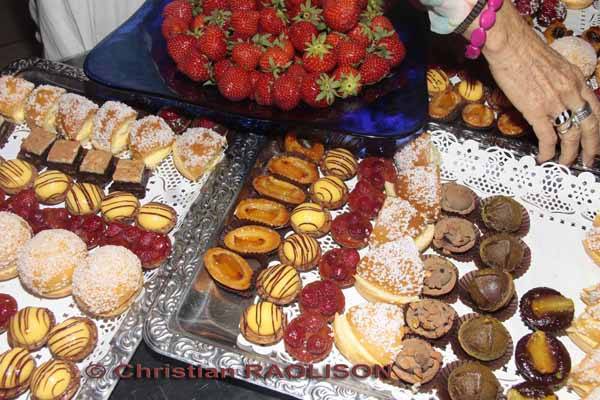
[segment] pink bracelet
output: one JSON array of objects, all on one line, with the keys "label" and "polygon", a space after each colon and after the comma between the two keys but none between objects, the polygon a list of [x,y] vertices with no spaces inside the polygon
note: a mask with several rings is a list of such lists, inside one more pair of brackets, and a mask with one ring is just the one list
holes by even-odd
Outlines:
[{"label": "pink bracelet", "polygon": [[465,56],[470,59],[477,59],[480,55],[487,38],[487,33],[494,25],[496,21],[496,12],[503,6],[503,0],[488,0],[487,7],[481,14],[479,20],[479,27],[472,32],[470,38],[470,44],[466,46]]}]

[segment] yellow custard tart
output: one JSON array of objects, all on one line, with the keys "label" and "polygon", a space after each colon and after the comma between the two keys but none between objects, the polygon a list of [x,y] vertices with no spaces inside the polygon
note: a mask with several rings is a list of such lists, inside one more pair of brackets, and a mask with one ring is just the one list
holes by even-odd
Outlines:
[{"label": "yellow custard tart", "polygon": [[0,354],[0,398],[5,399],[15,399],[28,390],[32,375],[36,367],[36,363],[30,353],[24,348],[17,347]]},{"label": "yellow custard tart", "polygon": [[262,271],[257,278],[257,287],[259,296],[266,300],[279,305],[285,305],[291,303],[297,298],[298,294],[302,288],[302,282],[299,273],[293,266],[282,264],[278,264]]},{"label": "yellow custard tart", "polygon": [[269,302],[262,301],[248,306],[242,315],[240,322],[240,331],[244,337],[250,342],[262,345],[271,345],[277,343],[282,339],[285,326],[287,322],[286,317],[281,307]]},{"label": "yellow custard tart", "polygon": [[315,267],[318,263],[321,257],[322,252],[319,244],[315,238],[305,234],[293,234],[284,240],[279,248],[278,254],[281,262],[285,264],[294,266],[299,271],[307,271]]},{"label": "yellow custard tart", "polygon": [[324,175],[331,175],[336,176],[345,181],[346,181],[352,178],[356,175],[358,168],[358,163],[355,157],[349,150],[341,148],[335,148],[327,152],[321,162],[320,166]]},{"label": "yellow custard tart", "polygon": [[55,205],[63,202],[65,199],[72,185],[72,180],[69,176],[58,170],[48,170],[39,175],[35,180],[33,186],[36,197],[41,203],[49,205]]},{"label": "yellow custard tart", "polygon": [[321,178],[312,185],[310,189],[311,197],[312,200],[325,208],[333,210],[341,208],[346,204],[348,197],[348,188],[342,179],[334,175]]},{"label": "yellow custard tart", "polygon": [[76,183],[71,188],[66,197],[66,207],[69,212],[74,215],[85,215],[96,214],[100,209],[104,194],[102,190],[96,185],[89,183]]},{"label": "yellow custard tart", "polygon": [[79,370],[75,364],[69,361],[57,360],[52,359],[44,363],[33,372],[30,385],[31,398],[34,400],[69,400],[73,398],[79,389],[81,378]]},{"label": "yellow custard tart", "polygon": [[0,163],[0,188],[8,194],[15,194],[21,191],[32,187],[36,177],[37,177],[37,169],[31,164],[22,160],[17,159],[15,160],[9,160]]},{"label": "yellow custard tart", "polygon": [[162,203],[152,202],[146,204],[140,208],[136,218],[136,222],[137,226],[148,231],[166,234],[174,228],[177,222],[177,212],[171,207]]},{"label": "yellow custard tart", "polygon": [[53,357],[57,359],[73,362],[80,362],[90,355],[96,346],[97,342],[97,328],[95,324],[91,319],[83,317],[71,317],[52,328],[49,334],[47,345]]},{"label": "yellow custard tart", "polygon": [[331,215],[328,210],[324,210],[318,203],[303,203],[295,208],[292,212],[290,216],[291,225],[294,231],[299,234],[306,234],[318,238],[324,236],[329,232],[331,225]]},{"label": "yellow custard tart", "polygon": [[27,307],[20,310],[10,318],[8,328],[8,342],[10,347],[21,347],[30,351],[35,351],[40,349],[46,344],[49,334],[55,323],[54,315],[50,309],[34,307]]},{"label": "yellow custard tart", "polygon": [[100,209],[103,217],[106,222],[113,222],[117,221],[122,222],[128,222],[134,219],[140,207],[140,203],[137,197],[130,193],[118,191],[110,194],[102,200]]}]

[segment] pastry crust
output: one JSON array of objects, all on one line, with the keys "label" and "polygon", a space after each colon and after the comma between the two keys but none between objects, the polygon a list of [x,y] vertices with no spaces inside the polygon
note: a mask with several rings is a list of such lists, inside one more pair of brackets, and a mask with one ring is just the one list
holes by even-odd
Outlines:
[{"label": "pastry crust", "polygon": [[130,133],[130,146],[134,160],[143,160],[147,168],[154,169],[170,154],[175,140],[175,136],[172,130],[169,126],[162,118],[155,116],[148,116],[133,123]]},{"label": "pastry crust", "polygon": [[0,230],[3,234],[3,238],[0,242],[0,281],[8,280],[18,276],[17,268],[16,264],[19,252],[32,237],[32,230],[26,221],[18,215],[6,212],[0,212]]},{"label": "pastry crust", "polygon": [[177,137],[173,151],[173,157],[174,163],[178,171],[186,178],[193,181],[197,181],[201,177],[213,170],[220,159],[227,144],[225,137],[210,129],[200,128],[192,128]]},{"label": "pastry crust", "polygon": [[58,113],[56,119],[56,128],[59,133],[69,139],[82,142],[88,140],[93,128],[93,120],[99,107],[95,103],[85,97],[72,93],[68,93],[61,96],[58,106]]},{"label": "pastry crust", "polygon": [[107,101],[100,108],[94,118],[94,127],[91,139],[92,144],[96,149],[106,151],[116,155],[127,149],[129,142],[129,134],[133,123],[137,117],[137,113],[134,109],[123,103],[115,101]]},{"label": "pastry crust", "polygon": [[35,87],[34,84],[21,78],[9,75],[0,76],[0,114],[18,124],[25,122],[25,105],[28,97]]},{"label": "pastry crust", "polygon": [[59,87],[48,85],[41,85],[32,91],[28,99],[25,107],[26,121],[29,126],[36,126],[42,128],[46,131],[56,133],[56,119],[58,111],[58,102],[61,96],[65,94],[66,90]]}]

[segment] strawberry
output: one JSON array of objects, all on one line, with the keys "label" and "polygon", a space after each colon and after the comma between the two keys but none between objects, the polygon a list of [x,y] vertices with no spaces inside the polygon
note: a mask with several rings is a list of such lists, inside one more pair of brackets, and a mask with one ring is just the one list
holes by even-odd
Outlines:
[{"label": "strawberry", "polygon": [[336,55],[332,50],[331,45],[325,43],[327,35],[324,33],[313,39],[307,47],[302,59],[305,69],[309,72],[320,73],[332,71],[336,64]]},{"label": "strawberry", "polygon": [[273,75],[269,73],[261,73],[254,87],[254,94],[255,100],[259,105],[270,106],[273,104],[273,85],[275,80]]},{"label": "strawberry", "polygon": [[212,61],[218,61],[226,57],[227,51],[227,40],[225,34],[222,29],[215,25],[209,25],[197,41],[196,47]]},{"label": "strawberry", "polygon": [[273,98],[274,104],[282,110],[288,111],[296,107],[301,101],[301,81],[295,77],[288,74],[285,74],[276,80],[273,86]]},{"label": "strawberry", "polygon": [[186,33],[188,30],[188,24],[183,20],[179,18],[175,17],[169,17],[164,20],[161,26],[161,31],[164,38],[168,39],[180,34]]},{"label": "strawberry", "polygon": [[211,75],[210,66],[210,62],[206,56],[198,51],[194,49],[192,49],[187,56],[179,66],[180,70],[187,76],[191,79],[197,82],[203,82],[209,80]]},{"label": "strawberry", "polygon": [[370,28],[374,31],[378,29],[376,28],[380,28],[387,31],[394,31],[394,27],[390,20],[386,17],[382,15],[374,17],[371,21],[370,26]]},{"label": "strawberry", "polygon": [[332,49],[336,50],[337,46],[347,37],[343,34],[338,32],[330,32],[327,36],[326,43],[332,46]]},{"label": "strawberry", "polygon": [[247,39],[251,37],[257,33],[260,17],[260,13],[257,11],[233,11],[231,15],[231,20],[230,22],[235,34],[235,38]]},{"label": "strawberry", "polygon": [[314,108],[324,108],[332,105],[335,100],[336,92],[339,87],[340,83],[328,75],[316,73],[310,75],[303,80],[301,90],[302,100],[308,105]]},{"label": "strawberry", "polygon": [[287,22],[287,18],[285,14],[280,10],[270,7],[268,8],[264,8],[260,13],[260,21],[259,26],[262,31],[274,35],[279,35],[285,30]]},{"label": "strawberry", "polygon": [[254,70],[258,64],[262,54],[262,49],[258,45],[251,43],[241,42],[235,44],[232,50],[232,55],[231,57],[232,61],[248,71]]},{"label": "strawberry", "polygon": [[250,93],[249,97],[251,100],[255,100],[255,91],[257,83],[262,74],[262,73],[256,70],[252,70],[251,72],[250,70],[250,80],[252,89]]},{"label": "strawberry", "polygon": [[233,65],[227,69],[218,83],[218,88],[221,94],[230,101],[240,101],[246,99],[250,94],[252,90],[252,86],[250,77],[250,73],[241,67],[239,66]]},{"label": "strawberry", "polygon": [[288,56],[291,60],[295,55],[295,48],[290,40],[287,36],[283,35],[281,35],[281,36],[272,41],[271,45],[273,46],[277,46],[284,50],[284,51]]},{"label": "strawberry", "polygon": [[394,67],[400,64],[404,59],[406,55],[406,49],[404,45],[397,35],[384,38],[378,41],[377,46],[381,53],[390,63],[391,67]]},{"label": "strawberry", "polygon": [[191,3],[187,0],[175,0],[165,6],[162,14],[165,18],[174,17],[184,20],[188,24],[192,21],[193,15],[193,7]]},{"label": "strawberry", "polygon": [[205,23],[211,25],[215,25],[221,28],[225,31],[227,31],[231,25],[230,20],[231,22],[231,12],[226,10],[216,9],[210,15],[205,18]]},{"label": "strawberry", "polygon": [[373,33],[370,27],[362,23],[360,23],[348,33],[349,38],[356,42],[360,43],[368,47],[372,41]]},{"label": "strawberry", "polygon": [[338,80],[340,83],[338,90],[339,97],[344,98],[355,96],[359,94],[362,88],[361,76],[358,70],[350,66],[339,66],[335,71],[333,75],[334,79]]},{"label": "strawberry", "polygon": [[252,11],[257,9],[256,1],[254,0],[229,0],[229,7],[232,12],[237,11]]},{"label": "strawberry", "polygon": [[350,40],[345,40],[339,44],[336,50],[337,56],[337,61],[338,65],[345,66],[356,66],[362,62],[366,55],[366,47],[361,43]]},{"label": "strawberry", "polygon": [[291,59],[285,51],[279,47],[272,47],[263,52],[259,61],[260,69],[265,72],[271,72],[273,73],[278,72],[288,67],[290,63]]},{"label": "strawberry", "polygon": [[300,13],[301,7],[305,0],[285,0],[284,3],[286,11],[287,9],[287,14],[290,19],[294,18]]},{"label": "strawberry", "polygon": [[193,31],[198,31],[203,28],[206,23],[206,16],[201,14],[199,14],[193,19],[190,25],[190,29]]},{"label": "strawberry", "polygon": [[312,39],[318,35],[318,31],[316,26],[310,22],[304,21],[299,21],[292,24],[289,30],[289,37],[292,43],[296,50],[300,52],[304,52],[306,46]]},{"label": "strawberry", "polygon": [[315,1],[308,0],[300,5],[300,9],[297,15],[292,19],[296,22],[303,21],[309,22],[315,25],[318,30],[322,30],[326,29],[326,25],[323,23],[323,19],[322,14],[323,10],[313,5]]},{"label": "strawberry", "polygon": [[228,0],[204,0],[203,4],[202,2],[203,11],[205,15],[210,15],[214,11],[218,9],[225,10],[229,9],[228,8]]},{"label": "strawberry", "polygon": [[287,75],[292,76],[296,78],[300,81],[302,81],[308,74],[308,73],[301,64],[297,63],[295,63],[290,66],[286,72]]},{"label": "strawberry", "polygon": [[347,32],[356,26],[359,21],[360,13],[360,9],[357,0],[328,0],[324,8],[323,16],[327,26],[333,30],[341,32]]},{"label": "strawberry", "polygon": [[359,70],[361,78],[363,84],[372,84],[376,83],[385,78],[390,71],[391,67],[389,61],[375,54],[368,54],[365,59]]},{"label": "strawberry", "polygon": [[217,83],[221,80],[227,69],[233,65],[231,61],[228,59],[222,59],[214,64],[214,78]]},{"label": "strawberry", "polygon": [[189,51],[193,48],[195,40],[193,36],[185,34],[181,34],[183,35],[178,35],[167,40],[167,50],[172,59],[177,63],[180,63],[188,55]]}]

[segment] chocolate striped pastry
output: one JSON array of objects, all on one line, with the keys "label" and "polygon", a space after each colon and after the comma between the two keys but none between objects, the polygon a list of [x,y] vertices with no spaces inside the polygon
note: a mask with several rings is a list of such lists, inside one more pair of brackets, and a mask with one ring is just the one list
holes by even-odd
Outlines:
[{"label": "chocolate striped pastry", "polygon": [[58,102],[61,96],[65,94],[66,90],[62,88],[50,85],[40,85],[31,93],[25,106],[25,111],[27,124],[31,127],[36,126],[44,129],[49,132],[56,133],[56,118],[58,111]]},{"label": "chocolate striped pastry", "polygon": [[141,207],[136,217],[136,223],[138,227],[148,231],[166,234],[174,228],[177,222],[177,213],[172,207],[158,202],[150,202]]},{"label": "chocolate striped pastry", "polygon": [[82,317],[71,317],[52,328],[48,336],[48,340],[47,345],[53,357],[57,359],[73,362],[79,362],[83,360],[91,354],[96,346],[97,342],[97,328],[95,324],[91,319]]},{"label": "chocolate striped pastry", "polygon": [[136,214],[140,208],[140,202],[133,194],[126,192],[113,192],[103,199],[101,205],[100,209],[103,217],[106,222],[115,222],[113,221],[126,222],[130,221],[135,218]]},{"label": "chocolate striped pastry", "polygon": [[291,226],[296,233],[301,234],[305,234],[317,238],[324,236],[329,232],[331,225],[331,215],[328,211],[323,209],[319,204],[313,203],[303,203],[295,208],[290,215]]},{"label": "chocolate striped pastry", "polygon": [[28,390],[32,375],[36,367],[36,363],[30,353],[25,348],[13,348],[0,355],[0,398],[5,399],[12,399],[16,398]]},{"label": "chocolate striped pastry", "polygon": [[81,378],[79,370],[76,365],[71,362],[53,359],[46,362],[36,369],[32,375],[30,384],[31,398],[34,400],[68,400],[72,399],[79,389]]},{"label": "chocolate striped pastry", "polygon": [[15,194],[32,186],[37,174],[37,169],[31,164],[22,160],[8,160],[0,164],[0,188],[4,190],[8,194]]},{"label": "chocolate striped pastry", "polygon": [[458,93],[465,101],[470,102],[479,102],[483,100],[484,94],[484,88],[482,82],[477,80],[463,80],[457,85],[456,89]]},{"label": "chocolate striped pastry", "polygon": [[326,209],[338,209],[344,206],[348,198],[348,188],[344,182],[337,176],[327,176],[322,178],[321,178],[311,186],[310,190],[311,194],[311,199]]},{"label": "chocolate striped pastry", "polygon": [[316,239],[308,235],[302,234],[293,234],[285,239],[281,244],[279,248],[278,253],[280,260],[283,264],[291,265],[300,271],[306,271],[315,267],[319,262],[321,255],[321,248]]},{"label": "chocolate striped pastry", "polygon": [[244,337],[250,342],[265,345],[271,345],[280,341],[283,336],[284,329],[287,323],[286,316],[281,307],[269,302],[262,301],[248,306],[241,317],[240,324],[240,331]]},{"label": "chocolate striped pastry", "polygon": [[443,92],[450,87],[450,82],[448,77],[446,73],[440,69],[437,68],[433,69],[429,69],[426,74],[427,88],[429,95],[432,95]]},{"label": "chocolate striped pastry", "polygon": [[302,288],[302,283],[298,271],[292,266],[283,264],[279,264],[262,271],[257,278],[257,287],[259,296],[266,300],[279,305],[285,305],[294,301]]},{"label": "chocolate striped pastry", "polygon": [[8,332],[8,342],[10,347],[21,347],[30,351],[37,351],[47,343],[49,333],[55,323],[54,315],[50,309],[34,307],[27,307],[20,310],[9,319]]},{"label": "chocolate striped pastry", "polygon": [[70,177],[62,172],[55,170],[47,170],[41,174],[35,179],[33,187],[37,198],[41,203],[49,205],[55,205],[63,202],[65,199],[72,185],[72,181]]},{"label": "chocolate striped pastry", "polygon": [[75,183],[68,193],[66,199],[66,207],[69,212],[74,215],[85,215],[96,214],[100,209],[102,200],[104,195],[102,191],[98,186],[88,183]]},{"label": "chocolate striped pastry", "polygon": [[336,176],[343,180],[348,180],[352,178],[356,175],[358,167],[357,161],[353,154],[349,150],[341,148],[335,148],[327,152],[321,162],[320,166],[324,175],[331,175]]},{"label": "chocolate striped pastry", "polygon": [[16,123],[23,123],[25,119],[25,105],[28,97],[35,87],[35,85],[27,80],[9,75],[0,76],[0,114],[13,121]]}]

